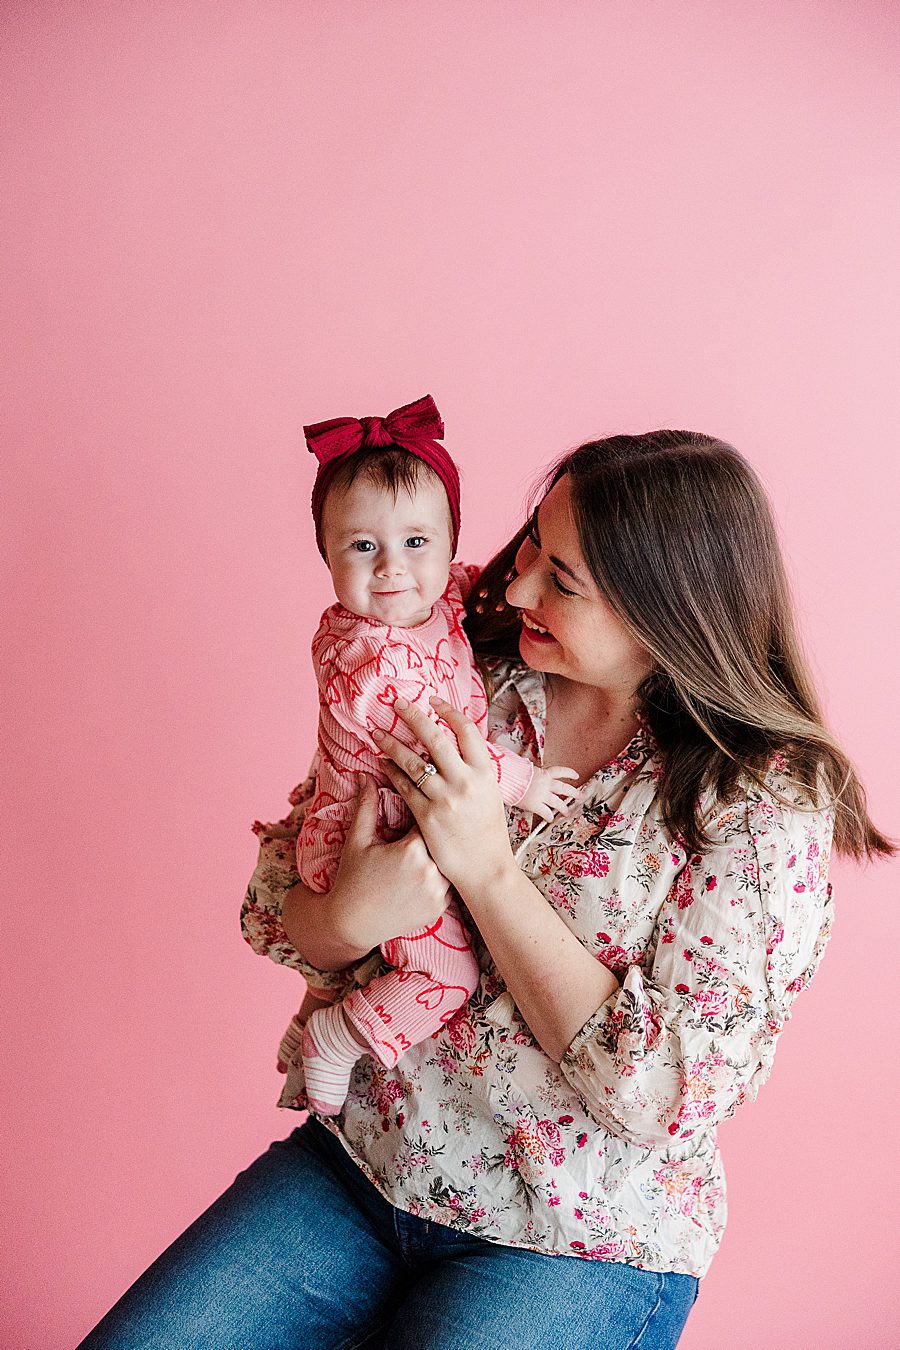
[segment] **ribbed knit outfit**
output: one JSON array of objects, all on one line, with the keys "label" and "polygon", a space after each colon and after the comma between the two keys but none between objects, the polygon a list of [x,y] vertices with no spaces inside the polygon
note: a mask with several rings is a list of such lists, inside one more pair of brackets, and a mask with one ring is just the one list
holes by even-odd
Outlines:
[{"label": "ribbed knit outfit", "polygon": [[[464,565],[452,564],[447,588],[424,624],[406,629],[352,614],[338,603],[325,610],[311,647],[319,694],[317,788],[297,842],[297,868],[304,885],[320,893],[332,886],[350,819],[354,816],[359,772],[372,776],[379,790],[378,833],[386,841],[401,837],[412,823],[409,811],[386,777],[372,730],[378,727],[421,750],[393,709],[394,699],[401,696],[437,721],[428,701],[434,695],[467,714],[487,736],[487,701],[484,686],[463,628],[464,599],[473,581]],[[391,1068],[403,1052],[436,1032],[465,1004],[477,985],[480,971],[459,906],[453,899],[436,923],[384,942],[380,950],[392,969],[352,992],[343,1002],[344,1012],[376,1060]],[[488,743],[503,800],[511,806],[520,802],[535,774],[532,761]]]}]

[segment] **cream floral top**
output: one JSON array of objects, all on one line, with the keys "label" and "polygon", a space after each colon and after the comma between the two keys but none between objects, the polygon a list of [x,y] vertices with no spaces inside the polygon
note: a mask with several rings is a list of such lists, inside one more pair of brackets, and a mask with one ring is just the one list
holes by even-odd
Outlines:
[{"label": "cream floral top", "polygon": [[[554,1254],[619,1261],[650,1270],[704,1276],[721,1241],[726,1217],[725,1178],[716,1136],[718,1123],[755,1095],[771,1069],[775,1046],[796,997],[817,971],[834,913],[827,873],[832,827],[831,812],[806,809],[776,756],[764,790],[749,786],[742,801],[716,810],[709,830],[714,843],[704,855],[687,856],[661,825],[657,795],[659,757],[649,732],[642,728],[623,752],[589,779],[566,812],[547,824],[508,807],[508,821],[518,863],[583,944],[621,980],[621,987],[588,1019],[558,1065],[535,1043],[482,942],[476,940],[483,975],[474,997],[447,1026],[387,1070],[367,1056],[358,1062],[342,1116],[324,1122],[386,1199],[396,1207],[496,1242]],[[284,893],[297,879],[292,845],[314,784],[312,777],[292,794],[293,809],[280,829],[262,833],[260,858],[242,909],[242,932],[255,951],[302,972],[313,987],[345,990],[378,970],[378,954],[343,972],[322,972],[308,965],[288,941],[279,919]],[[546,713],[543,677],[525,666],[505,663],[491,708],[492,739],[540,763]],[[302,1081],[293,1065],[279,1104],[303,1108]]]}]

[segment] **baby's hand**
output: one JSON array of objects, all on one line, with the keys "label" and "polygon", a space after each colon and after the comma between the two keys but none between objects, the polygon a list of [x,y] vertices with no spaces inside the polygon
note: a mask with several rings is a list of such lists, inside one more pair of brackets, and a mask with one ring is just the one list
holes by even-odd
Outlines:
[{"label": "baby's hand", "polygon": [[549,822],[555,813],[564,810],[576,795],[577,789],[565,780],[578,778],[578,772],[570,767],[553,766],[545,769],[537,768],[527,790],[518,805]]}]

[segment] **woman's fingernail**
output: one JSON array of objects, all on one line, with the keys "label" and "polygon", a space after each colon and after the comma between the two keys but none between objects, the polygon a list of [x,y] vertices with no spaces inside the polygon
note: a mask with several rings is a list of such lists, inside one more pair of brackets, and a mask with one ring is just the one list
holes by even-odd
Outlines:
[{"label": "woman's fingernail", "polygon": [[376,727],[372,729],[371,734],[373,739],[378,740],[382,739],[385,733],[382,729]]},{"label": "woman's fingernail", "polygon": [[402,697],[397,697],[394,702],[394,707],[398,710],[403,710],[409,707],[408,701]]}]

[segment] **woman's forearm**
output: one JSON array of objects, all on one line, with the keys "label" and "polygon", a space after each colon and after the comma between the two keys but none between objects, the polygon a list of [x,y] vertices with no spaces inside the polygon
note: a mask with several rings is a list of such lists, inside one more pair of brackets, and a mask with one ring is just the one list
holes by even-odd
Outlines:
[{"label": "woman's forearm", "polygon": [[285,933],[290,941],[310,964],[322,970],[340,970],[360,960],[378,944],[360,945],[366,939],[353,931],[352,925],[348,925],[347,905],[333,892],[319,894],[299,883],[286,893],[282,913],[282,921]]},{"label": "woman's forearm", "polygon": [[559,1062],[578,1031],[619,986],[619,981],[583,946],[544,897],[511,860],[509,865],[477,880],[472,886],[459,890],[515,1002],[534,1037],[549,1056]]}]

